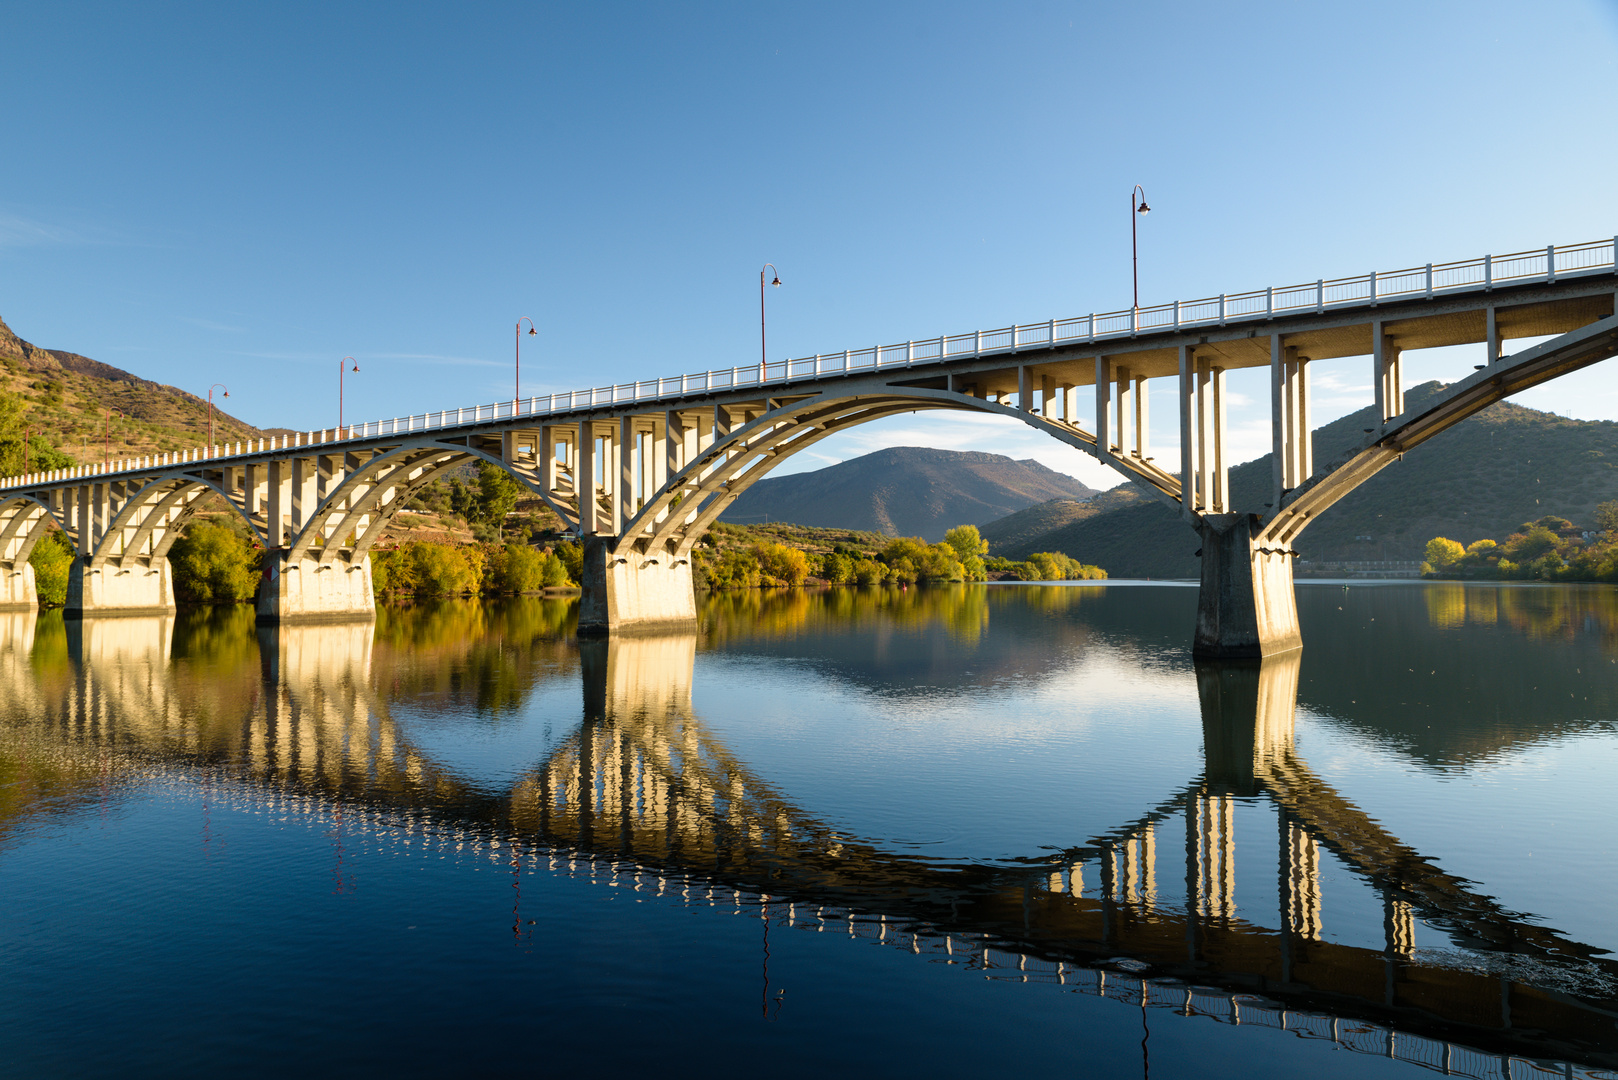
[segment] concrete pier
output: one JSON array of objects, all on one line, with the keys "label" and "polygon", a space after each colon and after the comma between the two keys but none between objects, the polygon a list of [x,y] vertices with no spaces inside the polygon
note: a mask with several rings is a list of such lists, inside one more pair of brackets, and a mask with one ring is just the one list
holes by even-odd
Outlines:
[{"label": "concrete pier", "polygon": [[1260,518],[1251,514],[1203,515],[1196,525],[1202,538],[1201,563],[1202,573],[1193,656],[1211,659],[1254,659],[1295,650],[1302,646],[1295,598],[1291,550],[1260,544],[1254,539],[1261,527]]},{"label": "concrete pier", "polygon": [[261,623],[299,622],[345,622],[374,620],[376,611],[369,557],[365,556],[353,566],[341,559],[323,563],[313,558],[289,559],[285,550],[266,552],[256,603],[257,621]]},{"label": "concrete pier", "polygon": [[27,611],[37,610],[37,592],[34,568],[24,561],[20,566],[0,569],[0,612]]},{"label": "concrete pier", "polygon": [[171,567],[166,559],[153,559],[149,565],[134,565],[123,567],[111,562],[95,565],[89,557],[80,556],[73,561],[69,575],[63,615],[68,618],[84,618],[102,616],[144,616],[173,614],[176,610]]},{"label": "concrete pier", "polygon": [[586,536],[583,550],[582,593],[578,631],[581,637],[623,633],[658,633],[694,630],[697,625],[694,584],[689,557],[664,555],[612,554],[616,538],[604,536]]}]

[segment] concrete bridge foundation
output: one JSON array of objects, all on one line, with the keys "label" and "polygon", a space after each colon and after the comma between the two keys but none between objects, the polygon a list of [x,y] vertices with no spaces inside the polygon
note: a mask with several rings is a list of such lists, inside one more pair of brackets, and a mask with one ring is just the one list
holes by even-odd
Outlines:
[{"label": "concrete bridge foundation", "polygon": [[662,633],[694,630],[697,624],[694,585],[689,556],[613,554],[616,537],[586,536],[583,549],[582,592],[578,632],[582,637],[622,633]]},{"label": "concrete bridge foundation", "polygon": [[153,559],[150,564],[121,567],[111,562],[95,565],[90,557],[76,557],[70,567],[64,610],[65,618],[85,618],[101,616],[144,616],[173,614],[176,609],[171,569],[166,559]]},{"label": "concrete bridge foundation", "polygon": [[1201,562],[1202,573],[1193,656],[1210,659],[1253,659],[1301,648],[1294,584],[1291,549],[1261,544],[1254,539],[1260,528],[1258,516],[1250,514],[1203,515],[1197,526],[1202,539]]},{"label": "concrete bridge foundation", "polygon": [[256,603],[257,621],[261,623],[299,622],[337,622],[373,620],[376,612],[369,556],[352,566],[342,559],[323,564],[317,559],[288,559],[285,549],[266,552]]},{"label": "concrete bridge foundation", "polygon": [[34,568],[24,561],[20,566],[11,568],[0,568],[0,612],[31,611],[37,610],[37,593]]}]

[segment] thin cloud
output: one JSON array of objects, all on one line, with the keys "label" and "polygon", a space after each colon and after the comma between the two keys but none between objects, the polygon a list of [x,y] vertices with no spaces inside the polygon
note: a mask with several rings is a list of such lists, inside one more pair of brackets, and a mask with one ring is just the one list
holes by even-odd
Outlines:
[{"label": "thin cloud", "polygon": [[0,248],[16,248],[38,246],[56,246],[82,244],[90,242],[80,231],[57,224],[12,214],[0,213]]},{"label": "thin cloud", "polygon": [[180,316],[179,320],[203,329],[231,333],[242,333],[246,332],[245,328],[214,322],[209,320]]}]

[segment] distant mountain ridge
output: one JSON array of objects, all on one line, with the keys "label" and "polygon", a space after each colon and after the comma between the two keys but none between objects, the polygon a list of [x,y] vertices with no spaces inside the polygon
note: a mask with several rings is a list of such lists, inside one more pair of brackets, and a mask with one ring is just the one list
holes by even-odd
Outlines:
[{"label": "distant mountain ridge", "polygon": [[1097,492],[1074,478],[1057,472],[1031,459],[1019,461],[1002,455],[911,447],[884,449],[812,472],[765,478],[744,492],[721,518],[734,523],[755,523],[767,519],[823,527],[866,530],[892,536],[918,536],[937,542],[950,527],[963,524],[981,524],[1057,497],[1084,501]]},{"label": "distant mountain ridge", "polygon": [[[41,348],[21,338],[0,318],[0,393],[16,394],[22,402],[22,422],[50,440],[61,452],[81,461],[191,448],[205,443],[208,429],[208,404],[203,397],[146,379],[124,370],[72,352]],[[216,401],[213,412],[215,437],[220,442],[259,436],[260,430],[225,413]]]}]

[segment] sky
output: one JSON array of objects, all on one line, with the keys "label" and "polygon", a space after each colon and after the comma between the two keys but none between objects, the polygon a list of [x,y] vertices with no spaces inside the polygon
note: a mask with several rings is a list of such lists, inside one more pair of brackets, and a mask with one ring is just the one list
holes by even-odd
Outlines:
[{"label": "sky", "polygon": [[[757,362],[759,268],[773,262],[783,284],[768,295],[769,355],[777,359],[1118,309],[1131,303],[1129,192],[1142,184],[1153,213],[1139,220],[1141,304],[1613,237],[1618,220],[1618,0],[1295,3],[375,3],[0,3],[7,66],[0,90],[0,318],[35,345],[77,352],[198,394],[225,383],[231,412],[258,426],[310,429],[336,424],[339,360],[358,358],[343,388],[351,423],[512,397],[514,323],[528,315],[539,332],[523,339],[523,396]],[[1009,419],[922,413],[875,423],[825,441],[782,468],[816,468],[886,446],[923,445],[1030,457],[1101,487],[1120,479],[1087,457]],[[1553,382],[1517,400],[1573,417],[1618,420],[1618,369],[1607,365]],[[1263,372],[1232,374],[1234,461],[1264,454],[1270,433]],[[1369,360],[1316,364],[1316,423],[1371,402]],[[1406,385],[1470,374],[1478,348],[1406,354]],[[1178,421],[1166,402],[1154,410],[1153,445],[1172,453]]]}]

